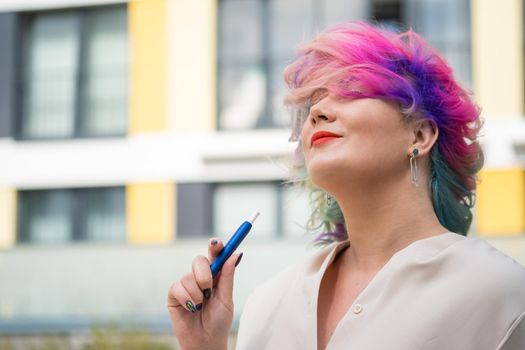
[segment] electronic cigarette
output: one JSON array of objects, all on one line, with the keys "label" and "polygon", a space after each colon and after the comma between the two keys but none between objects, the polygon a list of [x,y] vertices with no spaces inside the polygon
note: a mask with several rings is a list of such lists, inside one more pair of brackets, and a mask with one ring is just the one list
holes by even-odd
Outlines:
[{"label": "electronic cigarette", "polygon": [[212,273],[214,279],[218,273],[221,269],[226,260],[231,256],[241,243],[250,231],[253,223],[259,215],[259,212],[257,212],[252,215],[250,219],[242,223],[237,230],[228,241],[224,247],[210,266]]}]

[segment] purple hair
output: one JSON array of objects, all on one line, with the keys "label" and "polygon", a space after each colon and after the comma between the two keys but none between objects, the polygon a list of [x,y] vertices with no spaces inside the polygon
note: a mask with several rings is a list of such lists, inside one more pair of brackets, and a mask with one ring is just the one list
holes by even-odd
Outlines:
[{"label": "purple hair", "polygon": [[[319,34],[316,38],[299,49],[296,59],[286,69],[283,76],[291,91],[285,99],[286,104],[298,110],[307,109],[316,91],[327,91],[343,98],[374,98],[397,102],[406,121],[421,119],[433,120],[439,130],[439,137],[430,154],[430,176],[429,181],[434,209],[442,225],[451,231],[466,235],[472,220],[471,209],[474,205],[474,192],[477,181],[476,173],[483,167],[483,152],[477,140],[477,135],[482,125],[479,116],[480,110],[471,99],[471,94],[456,82],[451,68],[444,59],[417,34],[412,29],[400,34],[360,22],[336,25]],[[317,210],[324,213],[318,217],[324,218],[318,226],[327,227],[327,219],[335,231],[322,234],[319,240],[328,241],[345,239],[347,235],[345,229],[342,234],[340,225],[345,223],[339,208],[332,208],[332,214],[328,213],[329,209],[318,205]],[[295,120],[293,134],[297,136],[306,116],[304,112],[299,120]]]}]

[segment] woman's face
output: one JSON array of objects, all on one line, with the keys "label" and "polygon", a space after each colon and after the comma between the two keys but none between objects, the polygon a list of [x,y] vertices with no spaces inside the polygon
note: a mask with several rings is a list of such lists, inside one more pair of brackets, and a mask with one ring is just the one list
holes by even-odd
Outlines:
[{"label": "woman's face", "polygon": [[332,186],[349,181],[357,181],[362,184],[373,184],[379,181],[400,181],[405,178],[409,167],[408,155],[414,137],[413,132],[402,120],[403,116],[395,104],[381,100],[368,98],[349,100],[340,99],[329,93],[312,106],[308,118],[303,126],[301,138],[306,164],[310,178],[316,185],[329,190]]}]

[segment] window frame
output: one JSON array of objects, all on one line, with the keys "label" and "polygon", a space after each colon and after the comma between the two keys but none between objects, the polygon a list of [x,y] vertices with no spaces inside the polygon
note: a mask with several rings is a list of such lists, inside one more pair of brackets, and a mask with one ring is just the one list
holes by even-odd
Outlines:
[{"label": "window frame", "polygon": [[[113,4],[90,6],[86,6],[70,8],[50,9],[35,11],[22,11],[17,14],[16,48],[15,52],[16,58],[15,62],[20,62],[15,67],[14,79],[16,87],[15,98],[15,107],[13,127],[13,136],[16,141],[55,141],[81,139],[94,139],[98,138],[102,139],[119,137],[125,137],[128,133],[127,129],[117,133],[97,134],[89,134],[83,133],[81,128],[83,115],[82,110],[85,102],[83,97],[86,72],[87,31],[86,24],[90,12],[94,12],[103,9],[114,9],[121,8],[128,14],[128,3],[117,3]],[[27,85],[23,83],[26,79],[27,55],[27,49],[29,44],[30,34],[30,28],[35,17],[42,14],[51,14],[54,13],[73,13],[79,26],[78,40],[79,48],[78,56],[76,57],[78,69],[75,73],[74,109],[73,122],[73,133],[68,136],[46,136],[42,137],[24,136],[22,131],[24,124],[28,118],[23,103]],[[127,17],[126,35],[129,43],[129,21]],[[129,106],[129,94],[126,102]],[[128,63],[128,78],[129,76],[129,61]],[[129,111],[127,121],[129,124]],[[125,55],[129,55],[129,50]]]},{"label": "window frame", "polygon": [[[50,246],[59,246],[64,244],[95,243],[120,244],[127,242],[127,228],[126,195],[125,186],[99,186],[101,187],[67,188],[22,189],[17,191],[16,195],[17,209],[16,232],[16,245],[41,246],[41,245]],[[72,222],[72,230],[71,235],[68,240],[61,242],[41,243],[31,240],[28,222],[27,207],[27,203],[22,199],[23,193],[35,192],[48,193],[54,191],[65,191],[72,199],[71,217],[69,218]],[[84,212],[87,204],[83,200],[87,191],[99,191],[102,190],[119,190],[123,192],[124,224],[124,234],[121,240],[96,240],[88,239],[85,230],[81,229]]]},{"label": "window frame", "polygon": [[[273,235],[270,235],[271,239],[282,239],[285,235],[283,231],[284,226],[283,223],[283,214],[282,205],[283,196],[282,192],[284,191],[282,181],[274,180],[258,180],[256,181],[239,181],[217,182],[212,184],[212,201],[215,202],[215,197],[217,194],[217,189],[222,186],[252,186],[263,185],[271,186],[275,193],[274,204],[273,208],[275,217],[274,227],[275,231]],[[218,234],[218,227],[216,227],[215,216],[216,214],[215,207],[212,207],[212,222],[211,231],[214,235]],[[231,236],[234,232],[233,231],[227,234]]]},{"label": "window frame", "polygon": [[232,129],[221,127],[221,108],[223,107],[221,103],[221,72],[224,67],[234,67],[240,65],[244,65],[255,64],[261,67],[264,73],[265,81],[265,86],[264,95],[265,100],[263,109],[256,124],[252,127],[244,130],[277,129],[282,128],[282,126],[277,125],[274,120],[273,110],[271,105],[274,95],[272,89],[274,81],[272,74],[272,70],[277,64],[276,58],[272,56],[270,48],[271,32],[270,28],[271,26],[270,0],[254,0],[260,4],[261,10],[260,18],[261,34],[260,40],[261,42],[261,51],[262,55],[252,62],[241,58],[236,58],[225,63],[222,59],[220,46],[221,44],[221,24],[223,20],[220,15],[220,9],[221,3],[228,1],[240,1],[238,0],[218,0],[218,8],[216,26],[217,55],[216,60],[217,69],[216,90],[217,103],[216,104],[216,121],[217,129],[224,132]]}]

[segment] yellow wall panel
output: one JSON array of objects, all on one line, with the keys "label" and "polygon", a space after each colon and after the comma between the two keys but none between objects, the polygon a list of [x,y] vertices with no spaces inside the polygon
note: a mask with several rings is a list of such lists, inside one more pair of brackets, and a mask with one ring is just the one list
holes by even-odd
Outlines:
[{"label": "yellow wall panel", "polygon": [[160,243],[167,243],[172,242],[174,238],[175,216],[175,185],[172,183],[138,183],[134,184],[129,184],[126,188],[126,197],[128,237],[129,242],[137,244]]},{"label": "yellow wall panel", "polygon": [[166,18],[167,0],[131,0],[128,6],[128,15],[130,46],[131,77],[130,82],[130,114],[129,133],[134,134],[143,132],[160,131],[165,130],[167,125],[166,120]]},{"label": "yellow wall panel", "polygon": [[524,97],[523,76],[523,23],[522,0],[506,0],[502,1],[488,0],[471,0],[472,26],[472,54],[474,91],[478,102],[482,106],[484,114],[495,115],[507,115],[514,116],[523,114]]},{"label": "yellow wall panel", "polygon": [[17,194],[15,188],[0,187],[0,249],[8,248],[14,245],[16,241],[16,220]]},{"label": "yellow wall panel", "polygon": [[216,92],[217,60],[217,0],[173,0],[169,2],[168,29],[169,35],[168,52],[169,62],[168,101],[169,129],[176,131],[208,131],[216,129],[217,90]]},{"label": "yellow wall panel", "polygon": [[478,185],[476,211],[476,222],[477,230],[480,235],[519,235],[525,232],[525,169],[515,168],[517,169],[495,170],[488,170],[482,171],[480,175],[481,183]]}]

